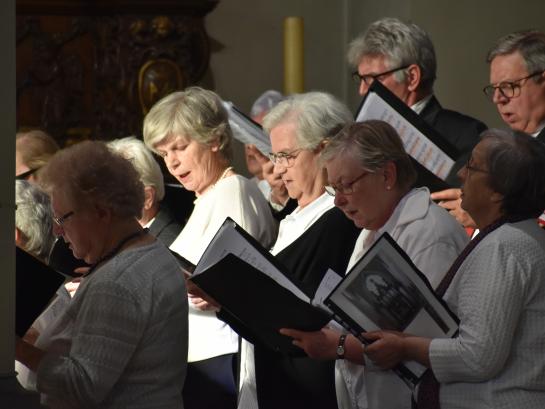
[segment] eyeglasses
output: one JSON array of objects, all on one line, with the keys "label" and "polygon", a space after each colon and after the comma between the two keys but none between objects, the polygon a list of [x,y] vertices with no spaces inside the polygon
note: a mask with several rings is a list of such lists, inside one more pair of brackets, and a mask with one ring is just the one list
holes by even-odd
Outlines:
[{"label": "eyeglasses", "polygon": [[478,168],[470,164],[472,158],[470,157],[466,163],[465,166],[468,176],[471,170],[471,172],[489,173],[489,171],[487,170]]},{"label": "eyeglasses", "polygon": [[53,217],[54,222],[60,227],[65,223],[67,219],[74,215],[74,211],[70,211],[68,212],[62,216],[58,217]]},{"label": "eyeglasses", "polygon": [[354,187],[353,185],[364,177],[372,173],[368,171],[364,171],[361,175],[357,177],[350,182],[346,183],[332,184],[324,187],[326,191],[329,195],[334,196],[338,193],[345,195],[350,195],[354,193]]},{"label": "eyeglasses", "polygon": [[484,94],[491,100],[493,100],[496,90],[498,90],[503,97],[508,98],[515,98],[519,96],[521,92],[521,88],[524,84],[525,81],[529,79],[538,75],[540,75],[545,71],[541,70],[524,77],[513,81],[507,81],[501,82],[496,85],[490,84],[483,88]]},{"label": "eyeglasses", "polygon": [[363,81],[366,85],[370,86],[373,82],[375,80],[392,73],[409,68],[410,64],[380,73],[374,74],[367,74],[361,75],[358,71],[352,72],[352,77],[355,82],[359,84]]},{"label": "eyeglasses", "polygon": [[15,176],[15,179],[18,180],[29,180],[27,179],[39,169],[37,168],[33,169],[30,169],[20,174]]},{"label": "eyeglasses", "polygon": [[299,148],[289,152],[269,153],[269,158],[273,164],[278,165],[285,167],[293,167],[295,160],[298,155],[304,148]]}]

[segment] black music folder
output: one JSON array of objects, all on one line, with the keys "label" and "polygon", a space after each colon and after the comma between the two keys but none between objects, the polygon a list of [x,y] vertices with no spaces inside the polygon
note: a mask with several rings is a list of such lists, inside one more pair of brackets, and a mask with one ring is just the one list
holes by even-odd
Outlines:
[{"label": "black music folder", "polygon": [[362,100],[355,116],[357,122],[373,119],[382,120],[394,127],[400,136],[406,150],[410,155],[418,174],[418,179],[415,186],[427,186],[432,192],[446,189],[450,187],[445,180],[453,167],[459,155],[457,148],[441,137],[439,133],[429,125],[416,113],[382,84],[375,80]]},{"label": "black music folder", "polygon": [[[323,302],[335,314],[332,318],[364,343],[370,342],[361,336],[362,332],[377,330],[393,330],[430,338],[446,338],[456,336],[458,329],[458,319],[448,308],[444,301],[436,295],[428,281],[406,254],[395,242],[388,233],[384,233],[351,269]],[[417,384],[425,370],[423,366],[415,362],[406,362],[395,369],[396,373],[411,387]]]},{"label": "black music folder", "polygon": [[284,268],[279,264],[277,260],[252,237],[232,220],[227,218],[201,258],[190,280],[222,306],[221,318],[228,323],[244,338],[253,343],[258,343],[280,353],[298,356],[305,355],[304,351],[292,344],[292,339],[279,333],[279,328],[293,328],[305,331],[315,331],[324,327],[330,320],[329,315],[310,304],[308,297],[299,289],[295,283],[282,272]]},{"label": "black music folder", "polygon": [[62,274],[54,270],[33,256],[16,246],[16,334],[22,338],[35,320],[42,312],[46,307],[54,296],[59,287],[64,283],[66,277]]}]

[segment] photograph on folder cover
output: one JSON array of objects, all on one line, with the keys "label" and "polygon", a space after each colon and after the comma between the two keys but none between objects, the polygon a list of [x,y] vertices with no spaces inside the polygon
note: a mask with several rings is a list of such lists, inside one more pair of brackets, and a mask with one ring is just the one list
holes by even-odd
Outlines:
[{"label": "photograph on folder cover", "polygon": [[378,330],[393,330],[431,338],[444,337],[452,337],[458,329],[458,320],[441,300],[435,294],[424,275],[418,270],[403,251],[386,232],[357,263],[326,299],[325,303],[335,314],[357,324],[357,330],[369,331]]}]

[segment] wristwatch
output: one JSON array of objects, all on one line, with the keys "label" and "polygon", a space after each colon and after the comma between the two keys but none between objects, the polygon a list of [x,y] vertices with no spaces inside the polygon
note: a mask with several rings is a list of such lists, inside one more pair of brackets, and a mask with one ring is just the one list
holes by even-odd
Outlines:
[{"label": "wristwatch", "polygon": [[347,336],[346,334],[342,334],[339,339],[336,351],[337,359],[344,359],[345,355],[345,341]]}]

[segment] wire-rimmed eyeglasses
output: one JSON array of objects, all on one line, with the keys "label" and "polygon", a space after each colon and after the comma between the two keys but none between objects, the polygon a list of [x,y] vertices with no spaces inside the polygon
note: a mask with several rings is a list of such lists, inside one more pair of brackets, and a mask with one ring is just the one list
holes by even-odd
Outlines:
[{"label": "wire-rimmed eyeglasses", "polygon": [[334,196],[338,193],[345,195],[350,195],[354,193],[354,184],[366,176],[373,172],[365,171],[363,173],[351,181],[346,183],[333,184],[325,186],[325,190],[329,195]]},{"label": "wire-rimmed eyeglasses", "polygon": [[74,215],[74,211],[70,211],[68,212],[62,216],[58,217],[53,217],[54,222],[58,225],[56,226],[62,227],[62,226],[66,221],[69,218],[73,215]]},{"label": "wire-rimmed eyeglasses", "polygon": [[293,167],[295,160],[298,155],[304,148],[299,148],[289,152],[269,153],[269,158],[273,164],[278,165],[285,167]]}]

